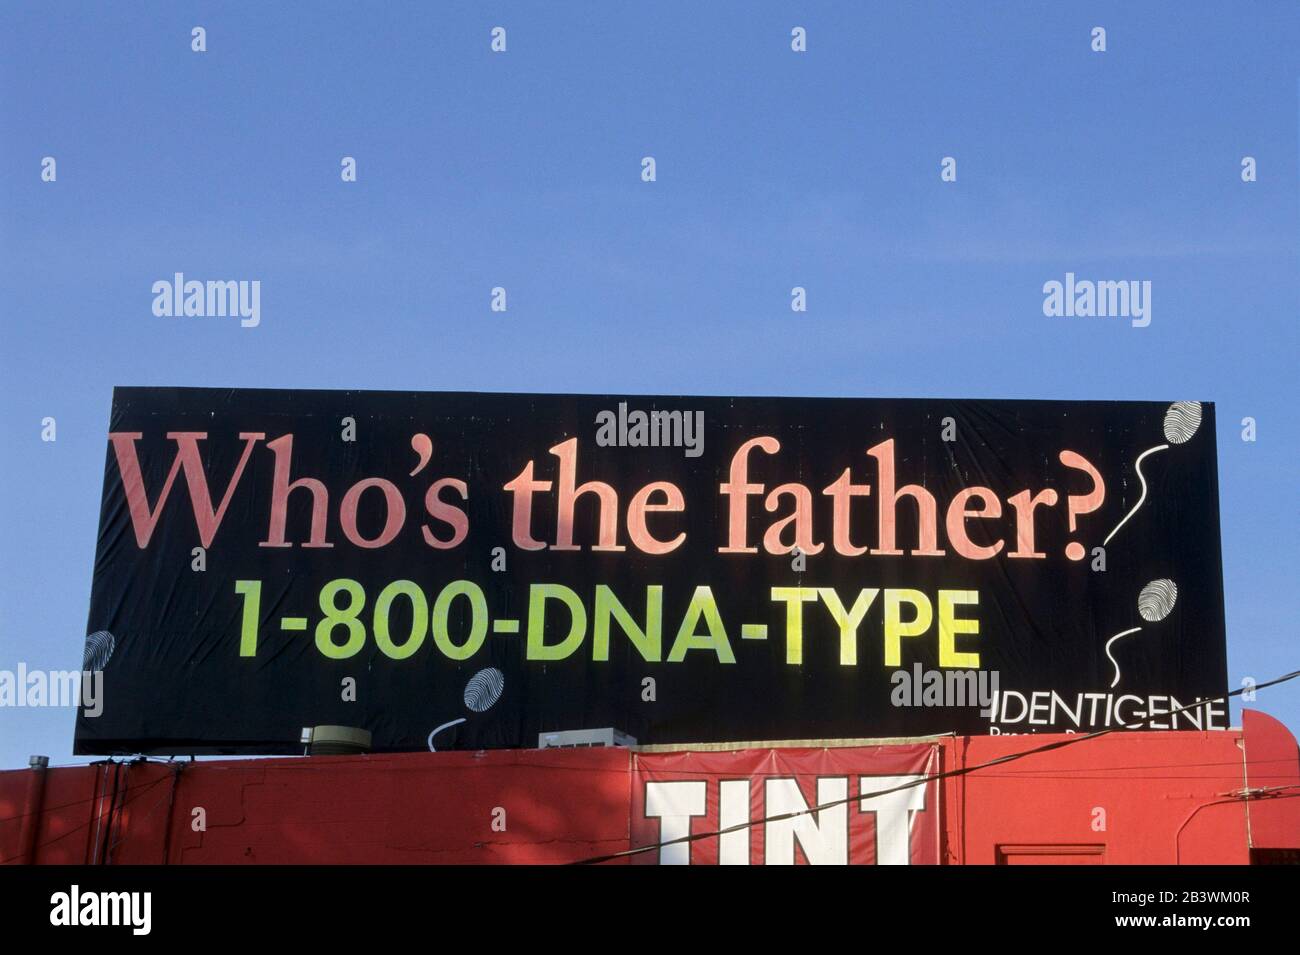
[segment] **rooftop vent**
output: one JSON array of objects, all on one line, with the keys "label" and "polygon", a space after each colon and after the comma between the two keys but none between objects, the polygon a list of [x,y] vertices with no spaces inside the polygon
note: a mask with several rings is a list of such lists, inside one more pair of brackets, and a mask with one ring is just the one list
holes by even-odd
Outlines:
[{"label": "rooftop vent", "polygon": [[372,735],[370,731],[361,728],[333,725],[321,725],[303,728],[301,739],[305,755],[349,755],[369,752],[372,742]]},{"label": "rooftop vent", "polygon": [[608,747],[613,746],[632,747],[637,744],[636,739],[614,728],[592,729],[539,733],[538,749],[552,748]]}]

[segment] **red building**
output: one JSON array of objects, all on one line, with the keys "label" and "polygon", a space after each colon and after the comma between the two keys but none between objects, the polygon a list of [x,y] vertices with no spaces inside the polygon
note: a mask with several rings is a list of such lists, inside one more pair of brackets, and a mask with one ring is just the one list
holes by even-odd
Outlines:
[{"label": "red building", "polygon": [[[713,861],[730,850],[757,862],[811,857],[890,862],[885,803],[858,797],[908,775],[896,767],[919,764],[930,781],[896,803],[911,847],[910,860],[962,864],[1241,864],[1300,860],[1300,756],[1290,731],[1271,717],[1247,709],[1240,729],[1216,732],[1118,732],[979,769],[973,767],[1072,737],[1055,735],[955,737],[905,741],[844,741],[825,745],[700,747],[686,755],[615,748],[523,750],[249,759],[190,763],[147,761],[0,772],[0,858],[9,863],[562,863],[610,855],[666,839],[671,825],[696,834],[734,824],[729,837],[710,836],[689,844],[690,861]],[[655,780],[678,780],[687,802],[697,798],[699,813],[654,808]],[[839,807],[778,822],[757,822],[795,804],[823,805],[840,792]],[[663,861],[683,861],[687,851],[682,843]],[[635,861],[658,862],[658,850],[635,856]],[[735,819],[756,824],[734,829]]]}]

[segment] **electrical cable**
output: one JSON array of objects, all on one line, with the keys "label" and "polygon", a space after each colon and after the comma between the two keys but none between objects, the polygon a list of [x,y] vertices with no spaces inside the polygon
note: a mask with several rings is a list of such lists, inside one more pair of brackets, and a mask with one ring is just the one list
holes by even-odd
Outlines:
[{"label": "electrical cable", "polygon": [[[102,799],[104,794],[100,793],[92,796],[77,799],[61,804],[44,806],[40,809],[29,813],[17,813],[13,815],[0,817],[0,824],[22,819],[32,815],[41,814],[61,809],[69,808]],[[115,761],[110,759],[84,764],[72,764],[55,767],[48,767],[47,772],[56,769],[80,769],[98,765],[113,765]],[[172,761],[152,760],[146,757],[137,757],[132,763],[147,761],[155,762],[160,765],[167,765]],[[153,784],[148,782],[142,782],[125,788],[126,792]],[[13,770],[21,774],[24,770]]]},{"label": "electrical cable", "polygon": [[[62,832],[54,838],[39,844],[33,848],[33,853],[41,849],[60,841],[77,832],[88,827],[102,818],[101,814]],[[154,786],[169,778],[167,775],[162,775],[151,781],[134,788],[138,788],[139,792],[129,799],[124,800],[122,807],[123,808]],[[22,852],[8,857],[0,859],[0,865],[7,864],[21,858]],[[103,792],[93,799],[103,799]],[[80,800],[80,802],[87,802],[93,800]]]},{"label": "electrical cable", "polygon": [[[858,799],[866,799],[949,778],[954,778],[1036,754],[1062,748],[1122,730],[1138,728],[1143,724],[1139,722],[1134,724],[1122,724],[1088,734],[1075,736],[1043,745],[1033,749],[1005,755],[986,762],[924,777],[894,788],[866,793],[800,810],[764,818],[714,831],[696,834],[608,855],[588,858],[569,863],[573,865],[597,864],[647,852],[669,845],[715,837],[772,821],[779,821],[813,813]],[[123,786],[114,795],[114,802],[120,796],[123,800],[117,808],[118,812],[142,794],[170,777],[173,783],[172,799],[179,781],[179,771],[141,783]],[[1250,689],[1260,689],[1284,683],[1300,676],[1299,670],[1272,680],[1236,690],[1219,697],[1209,698],[1170,711],[1169,716],[1240,695]],[[38,812],[45,813],[103,799],[105,793],[101,793],[54,806],[45,806]],[[62,833],[56,838],[40,844],[34,848],[40,850],[104,818],[101,814]],[[571,770],[575,768],[556,764],[537,764],[518,762],[514,766],[555,770]],[[177,767],[175,761],[140,756],[131,762],[150,762]],[[24,818],[33,813],[20,813],[0,818],[0,823],[13,821]],[[112,758],[89,765],[119,765]],[[17,855],[0,860],[1,865],[18,859]],[[1185,778],[1173,776],[1139,777],[1142,778]],[[293,766],[288,768],[328,768],[324,767]],[[1016,774],[1009,775],[989,778],[1014,778]],[[1157,767],[1124,767],[1130,769]],[[1220,765],[1216,764],[1189,764],[1194,765]],[[128,796],[134,789],[138,792]]]},{"label": "electrical cable", "polygon": [[[859,800],[865,800],[905,790],[936,781],[968,775],[977,771],[1025,758],[1029,756],[1064,748],[1126,729],[1141,728],[1142,722],[1132,724],[1123,724],[1083,735],[1078,735],[1055,741],[1030,749],[1004,755],[983,763],[920,777],[900,785],[868,793],[863,793],[799,810],[778,814],[715,830],[688,835],[610,854],[576,860],[568,865],[593,865],[655,851],[671,845],[690,843],[739,831],[770,822],[788,820]],[[1205,706],[1246,692],[1280,684],[1300,677],[1300,669],[1269,681],[1238,689],[1218,697],[1209,698],[1169,711],[1169,715]]]}]

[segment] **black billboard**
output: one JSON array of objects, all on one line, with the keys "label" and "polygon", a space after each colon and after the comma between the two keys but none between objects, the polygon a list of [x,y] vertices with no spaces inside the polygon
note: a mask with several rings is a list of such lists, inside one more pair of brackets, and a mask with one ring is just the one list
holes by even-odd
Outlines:
[{"label": "black billboard", "polygon": [[85,659],[102,683],[102,713],[77,716],[77,753],[297,752],[302,727],[333,723],[372,731],[375,750],[534,747],[542,733],[610,727],[646,743],[836,739],[959,733],[1082,731],[1135,722],[1152,729],[1227,728],[1226,703],[1167,714],[1227,690],[1213,405],[1200,403],[760,398],[121,388],[114,393]]}]

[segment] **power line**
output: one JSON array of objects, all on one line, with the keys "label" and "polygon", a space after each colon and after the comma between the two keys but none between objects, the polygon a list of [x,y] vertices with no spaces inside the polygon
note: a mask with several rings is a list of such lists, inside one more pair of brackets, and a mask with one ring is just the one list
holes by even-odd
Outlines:
[{"label": "power line", "polygon": [[[945,779],[958,777],[1041,753],[1061,749],[1126,729],[1140,728],[1144,721],[1117,726],[1044,744],[1034,748],[1004,755],[982,763],[921,777],[893,787],[836,800],[804,809],[769,816],[716,830],[692,834],[610,854],[577,860],[569,865],[592,865],[651,852],[670,845],[685,844],[744,830],[766,823],[791,819],[855,801],[875,798]],[[1300,676],[1300,669],[1272,680],[1249,687],[1240,688],[1218,697],[1208,698],[1170,711],[1167,716],[1228,699],[1246,692],[1284,683]]]},{"label": "power line", "polygon": [[[55,805],[42,805],[37,811],[0,817],[0,823],[15,821],[33,815],[42,814],[97,801],[103,798],[103,792],[98,794]],[[101,760],[85,764],[68,764],[57,767],[47,767],[46,772],[56,769],[84,769],[92,766],[135,765],[146,762],[156,765],[174,765],[170,760],[165,761],[141,756],[131,760],[118,762],[112,759]],[[153,783],[139,783],[124,789],[126,793]],[[24,770],[16,770],[12,772],[24,773]]]},{"label": "power line", "polygon": [[[1032,749],[1009,754],[978,764],[922,777],[895,787],[833,801],[803,809],[766,817],[717,830],[695,834],[611,854],[578,860],[572,865],[595,864],[645,853],[671,845],[698,841],[746,829],[769,822],[780,821],[814,813],[859,799],[868,799],[967,774],[1022,759],[1028,756],[1063,748],[1123,730],[1142,727],[1139,721],[1047,743]],[[1294,671],[1278,678],[1174,709],[1167,716],[1194,709],[1240,695],[1250,689],[1261,689],[1287,682],[1300,676],[1300,671]],[[121,788],[120,793],[123,797],[139,789],[116,808],[118,812],[146,791],[169,777],[163,774],[151,781]],[[565,765],[516,761],[507,765],[548,770],[575,770],[579,768]],[[989,778],[1072,778],[1068,776],[1043,775],[1047,770],[1038,771],[1030,770],[1024,774],[990,774]],[[104,793],[54,806],[43,806],[39,812],[45,813],[103,799]],[[90,825],[95,819],[90,819],[35,848],[44,848]],[[164,765],[176,765],[173,761],[138,757],[125,765],[129,766],[147,762]],[[1199,763],[1195,764],[1169,764],[1169,768],[1226,765],[1221,763]],[[325,770],[338,767],[291,765],[282,768]],[[22,813],[0,818],[1,823],[24,818],[32,813]],[[1166,775],[1133,778],[1203,778]],[[1153,769],[1159,766],[1132,766],[1115,769]],[[97,765],[113,765],[115,761],[108,759]],[[1073,771],[1059,768],[1054,773],[1068,773]],[[14,856],[0,861],[4,864],[18,857]],[[1094,777],[1106,779],[1121,779],[1125,777]],[[1248,766],[1265,761],[1247,761]]]},{"label": "power line", "polygon": [[[37,851],[62,840],[75,833],[93,824],[105,821],[105,814],[101,812],[76,826],[64,831],[54,838],[39,844],[33,848],[33,858]],[[140,796],[157,784],[169,779],[169,775],[165,774],[147,783],[121,790],[122,794],[133,789],[139,789],[130,799],[124,799],[115,812],[119,813]],[[18,859],[24,853],[20,853],[0,860],[0,864],[7,864]],[[104,799],[105,793],[101,793],[90,800],[81,800],[81,802],[100,800]],[[113,813],[111,808],[107,818],[111,821]],[[129,766],[131,764],[116,764]]]}]

